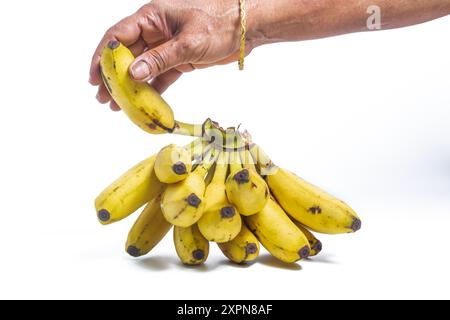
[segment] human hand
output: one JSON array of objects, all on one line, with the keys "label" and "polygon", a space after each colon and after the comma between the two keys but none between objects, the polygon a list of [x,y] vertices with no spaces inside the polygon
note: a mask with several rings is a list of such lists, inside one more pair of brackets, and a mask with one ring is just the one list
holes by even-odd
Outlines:
[{"label": "human hand", "polygon": [[[170,1],[156,0],[144,6],[134,14],[124,19],[109,29],[100,42],[93,56],[90,72],[90,83],[98,87],[97,100],[103,104],[110,103],[111,109],[116,111],[120,110],[119,106],[114,102],[102,81],[100,73],[100,60],[102,51],[108,42],[114,40],[120,41],[130,49],[137,58],[130,67],[130,75],[135,81],[147,82],[151,81],[151,85],[161,94],[185,72],[216,65],[233,62],[239,59],[240,34],[239,19],[239,3],[235,0],[214,1],[196,0],[174,0]],[[247,43],[247,54],[252,50],[251,43]]]}]

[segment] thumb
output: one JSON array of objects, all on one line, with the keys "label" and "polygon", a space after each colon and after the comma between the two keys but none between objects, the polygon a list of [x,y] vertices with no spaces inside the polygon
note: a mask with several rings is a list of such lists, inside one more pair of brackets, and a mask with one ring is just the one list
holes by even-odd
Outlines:
[{"label": "thumb", "polygon": [[174,38],[157,47],[147,51],[135,59],[135,60],[130,67],[130,74],[134,80],[139,81],[146,82],[182,64],[184,64],[189,54],[189,45],[184,45],[184,40],[179,38]]}]

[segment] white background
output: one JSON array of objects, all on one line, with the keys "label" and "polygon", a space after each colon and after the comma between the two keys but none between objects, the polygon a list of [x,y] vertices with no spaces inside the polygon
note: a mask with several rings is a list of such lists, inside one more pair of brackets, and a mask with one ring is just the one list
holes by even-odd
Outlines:
[{"label": "white background", "polygon": [[170,235],[146,258],[134,261],[124,253],[124,241],[135,216],[119,224],[103,228],[97,223],[93,203],[96,194],[129,167],[170,143],[186,144],[190,139],[170,136],[149,136],[133,126],[123,114],[111,112],[95,100],[95,89],[88,85],[88,72],[91,55],[104,31],[115,22],[136,9],[145,1],[98,0],[94,1],[3,1],[0,10],[1,49],[0,104],[1,163],[0,170],[0,298],[222,298],[245,299],[374,298],[449,298],[450,186],[450,17],[400,30],[350,35],[316,41],[273,45],[256,49],[247,60],[246,71],[240,74],[235,64],[196,72],[185,76],[164,95],[181,121],[200,122],[209,116],[227,126],[243,123],[277,163],[349,202],[363,219],[363,229],[355,235],[323,236],[324,252],[318,258],[290,266],[282,265],[264,253],[258,263],[247,268],[230,265],[214,245],[207,265],[199,268],[187,268],[178,263]]}]

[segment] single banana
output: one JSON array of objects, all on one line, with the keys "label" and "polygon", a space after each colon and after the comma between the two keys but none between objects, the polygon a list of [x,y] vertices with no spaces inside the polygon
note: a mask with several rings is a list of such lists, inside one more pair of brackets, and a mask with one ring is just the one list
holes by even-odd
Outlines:
[{"label": "single banana", "polygon": [[126,250],[128,254],[134,257],[139,257],[147,254],[161,241],[171,228],[173,226],[166,221],[162,213],[160,204],[161,196],[159,196],[149,202],[129,232],[128,239],[126,245]]},{"label": "single banana", "polygon": [[243,224],[240,233],[232,240],[228,242],[224,243],[219,243],[218,245],[220,249],[227,258],[233,262],[240,264],[243,263],[248,263],[254,261],[259,255],[260,250],[260,246],[258,240],[252,232]]},{"label": "single banana", "polygon": [[285,213],[281,207],[272,199],[269,199],[264,209],[256,215],[249,216],[244,219],[249,228],[256,236],[265,248],[275,257],[283,262],[290,263],[307,258],[310,254],[311,249],[307,238],[296,226]]},{"label": "single banana", "polygon": [[310,257],[317,256],[322,250],[322,242],[318,239],[316,238],[314,234],[301,224],[298,221],[292,220],[295,224],[303,233],[305,235],[309,242],[311,250]]},{"label": "single banana", "polygon": [[101,69],[104,82],[114,100],[134,123],[142,129],[152,134],[170,133],[174,131],[175,127],[174,115],[172,109],[152,87],[146,83],[139,83],[132,80],[129,75],[129,68],[135,58],[129,49],[117,41],[112,41],[107,44],[103,51],[101,59]]},{"label": "single banana", "polygon": [[[95,203],[96,210],[99,221],[105,225],[122,220],[136,211],[145,204],[149,202],[164,191],[165,185],[159,181],[154,171],[154,167],[156,154],[138,164],[129,170],[109,186],[96,198]],[[208,150],[212,147],[200,139],[196,139],[195,141],[185,147],[191,154],[192,160],[198,157]]]},{"label": "single banana", "polygon": [[226,184],[226,193],[230,202],[235,205],[239,212],[243,215],[247,216],[255,214],[262,210],[265,206],[269,197],[269,190],[267,185],[263,178],[259,175],[254,166],[247,162],[244,162],[244,168],[242,164],[240,152],[234,152],[231,154],[230,165],[230,174],[227,179]]},{"label": "single banana", "polygon": [[136,211],[146,203],[150,201],[163,191],[164,185],[157,178],[154,172],[154,165],[156,156],[152,156],[136,165],[109,186],[96,198],[95,203],[96,210],[99,221],[104,225],[119,221],[127,217]]},{"label": "single banana", "polygon": [[259,146],[254,145],[251,151],[253,156],[257,161],[262,174],[266,175],[266,180],[273,195],[286,212],[293,218],[312,230],[320,233],[331,234],[352,233],[358,231],[361,227],[361,221],[355,212],[344,202],[334,197],[317,187],[305,181],[294,174],[284,169],[277,167],[262,150]]},{"label": "single banana", "polygon": [[163,195],[161,205],[163,213],[168,222],[180,227],[189,227],[196,223],[202,216],[205,206],[204,195],[206,186],[204,180],[209,170],[216,160],[216,153],[214,147],[208,153],[202,163],[195,168],[193,172],[191,172],[185,180],[177,183],[168,185]]},{"label": "single banana", "polygon": [[219,243],[228,242],[235,238],[240,232],[242,223],[241,216],[235,207],[228,202],[225,190],[225,181],[228,169],[228,154],[224,153],[221,153],[216,163],[216,167],[213,179],[206,189],[205,196],[206,205],[205,210],[201,218],[197,223],[200,231],[207,240]]},{"label": "single banana", "polygon": [[186,179],[190,172],[192,167],[191,164],[192,162],[191,155],[187,149],[183,147],[178,146],[171,144],[160,151],[157,156],[155,162],[155,171],[156,175],[161,182],[168,184],[176,183]]},{"label": "single banana", "polygon": [[209,243],[203,236],[200,232],[196,224],[189,227],[185,228],[174,226],[174,242],[177,253],[180,259],[184,264],[191,265],[197,265],[202,264],[206,261],[209,254]]}]

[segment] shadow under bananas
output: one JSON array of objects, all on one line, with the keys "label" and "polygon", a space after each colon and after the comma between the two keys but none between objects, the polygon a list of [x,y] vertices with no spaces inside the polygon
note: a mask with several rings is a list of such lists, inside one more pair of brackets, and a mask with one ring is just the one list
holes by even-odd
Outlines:
[{"label": "shadow under bananas", "polygon": [[[136,265],[147,270],[156,271],[165,271],[170,269],[191,270],[195,272],[210,272],[218,268],[225,267],[231,267],[241,269],[250,269],[255,264],[260,264],[268,267],[287,270],[290,271],[302,271],[302,266],[298,263],[289,264],[278,260],[269,254],[261,255],[255,262],[247,264],[236,264],[225,259],[219,261],[198,266],[190,266],[182,264],[177,258],[168,255],[166,256],[156,256],[138,259],[133,261],[135,265]],[[332,256],[322,255],[312,258],[314,259],[307,259],[300,262],[301,263],[314,263],[333,264],[337,264],[339,263],[331,259]]]},{"label": "shadow under bananas", "polygon": [[269,254],[264,254],[266,255],[261,255],[256,262],[269,267],[293,271],[298,271],[302,270],[302,266],[297,263],[291,263],[291,264],[280,261]]},{"label": "shadow under bananas", "polygon": [[168,255],[166,256],[157,256],[138,259],[134,261],[136,265],[147,270],[156,271],[164,271],[176,268],[182,270],[191,270],[195,272],[208,272],[212,271],[218,267],[219,267],[219,264],[207,263],[202,265],[194,266],[185,265],[176,258]]},{"label": "shadow under bananas", "polygon": [[332,264],[336,265],[339,264],[338,262],[332,259],[334,257],[331,255],[321,254],[315,257],[305,259],[304,261],[308,263],[315,263],[328,264]]}]

